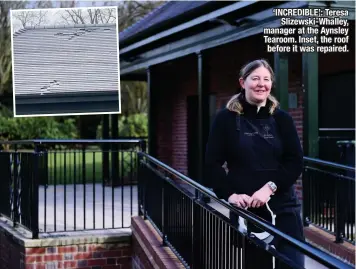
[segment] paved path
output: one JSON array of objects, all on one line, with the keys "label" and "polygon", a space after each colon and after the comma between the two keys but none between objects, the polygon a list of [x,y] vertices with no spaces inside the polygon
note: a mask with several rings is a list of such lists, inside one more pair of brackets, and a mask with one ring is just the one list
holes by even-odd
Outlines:
[{"label": "paved path", "polygon": [[131,221],[131,215],[138,215],[137,202],[137,187],[124,186],[124,188],[118,187],[114,188],[110,187],[102,187],[102,184],[86,184],[84,189],[84,185],[66,185],[48,186],[48,188],[41,186],[39,193],[40,206],[39,207],[39,227],[41,232],[62,231],[66,230],[68,231],[88,229],[119,228],[126,227],[130,227]]},{"label": "paved path", "polygon": [[[39,193],[40,206],[39,207],[39,223],[41,232],[50,232],[55,230],[60,231],[68,231],[88,229],[94,229],[130,227],[132,215],[137,215],[137,187],[125,186],[124,188],[118,187],[114,188],[110,187],[102,187],[102,184],[86,184],[84,189],[84,185],[66,185],[48,186],[48,188],[41,186]],[[328,267],[322,266],[313,260],[306,257],[306,268],[315,269],[323,269]],[[216,203],[209,204],[228,217],[228,210]]]}]

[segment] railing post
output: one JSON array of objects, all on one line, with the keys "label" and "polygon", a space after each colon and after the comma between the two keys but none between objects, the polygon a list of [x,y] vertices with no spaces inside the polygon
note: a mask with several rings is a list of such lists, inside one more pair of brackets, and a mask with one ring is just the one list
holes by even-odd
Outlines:
[{"label": "railing post", "polygon": [[137,177],[137,187],[138,205],[138,215],[141,216],[143,215],[141,211],[142,197],[143,190],[142,189],[142,180],[141,178],[142,174],[142,170],[141,165],[142,155],[141,157],[138,151],[137,154],[137,163],[136,165],[137,169],[136,173]]},{"label": "railing post", "polygon": [[163,181],[161,187],[162,199],[162,210],[161,208],[162,216],[162,245],[165,246],[167,245],[167,230],[168,226],[167,219],[168,214],[167,199],[166,200],[167,194],[164,187],[165,183]]},{"label": "railing post", "polygon": [[310,187],[311,181],[310,183],[308,168],[306,167],[305,166],[304,171],[302,177],[302,196],[303,210],[302,215],[303,213],[303,224],[305,227],[309,226],[310,220],[310,201],[311,197],[310,194]]},{"label": "railing post", "polygon": [[35,146],[35,152],[40,152],[41,154],[37,156],[40,157],[38,161],[38,169],[39,171],[37,175],[38,179],[38,184],[42,185],[46,187],[47,187],[49,183],[48,164],[48,152],[44,144],[40,145],[42,144],[35,143],[34,148]]},{"label": "railing post", "polygon": [[[11,152],[8,152],[5,148],[5,150],[0,149],[0,169],[2,172],[3,179],[0,182],[0,190],[4,190],[1,196],[0,197],[0,215],[3,214],[8,215],[6,216],[11,217],[11,168],[11,156]],[[9,207],[10,204],[10,211],[8,211]]]},{"label": "railing post", "polygon": [[140,149],[142,152],[146,152],[146,141],[145,140],[141,140],[140,143]]},{"label": "railing post", "polygon": [[138,197],[138,212],[139,216],[143,216],[144,219],[147,219],[146,210],[145,196],[146,194],[146,181],[145,177],[144,172],[142,161],[143,161],[143,156],[138,153],[137,162],[137,170],[138,168],[137,175]]},{"label": "railing post", "polygon": [[40,155],[43,153],[39,152],[37,144],[35,144],[34,152],[33,165],[32,177],[31,184],[31,202],[34,204],[31,207],[32,214],[31,215],[31,225],[32,237],[33,239],[37,239],[39,234],[39,178],[38,180],[39,172],[39,163]]},{"label": "railing post", "polygon": [[[146,210],[146,204],[145,200],[146,190],[146,181],[145,176],[143,172],[144,171],[141,163],[143,160],[143,156],[138,155],[138,176],[137,180],[139,189],[138,192],[139,197],[138,204],[139,215],[143,216],[144,219],[147,219]],[[146,144],[145,140],[140,140],[139,145],[140,151],[142,152],[146,152]]]},{"label": "railing post", "polygon": [[200,227],[201,222],[199,221],[200,219],[197,203],[198,200],[196,195],[192,200],[192,236],[191,240],[192,247],[191,251],[192,251],[191,255],[192,255],[191,263],[191,267],[194,268],[198,268],[200,264],[201,260],[201,245],[200,234],[202,227]]},{"label": "railing post", "polygon": [[344,234],[345,228],[345,221],[344,210],[342,202],[342,198],[344,194],[342,192],[342,188],[340,188],[341,179],[339,174],[336,182],[335,195],[335,215],[334,219],[335,223],[334,222],[335,228],[335,243],[342,243],[343,241]]},{"label": "railing post", "polygon": [[82,178],[83,184],[85,187],[86,181],[86,144],[84,143],[80,146],[82,146]]},{"label": "railing post", "polygon": [[18,157],[17,146],[15,143],[15,149],[13,163],[13,226],[15,227],[17,222],[19,222],[19,214],[18,209],[19,211],[18,196],[19,192],[18,191],[19,186],[18,183]]}]

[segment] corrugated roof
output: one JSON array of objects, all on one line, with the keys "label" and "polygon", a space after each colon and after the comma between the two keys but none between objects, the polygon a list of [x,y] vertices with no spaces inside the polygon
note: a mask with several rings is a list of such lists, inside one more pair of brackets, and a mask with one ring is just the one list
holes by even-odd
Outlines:
[{"label": "corrugated roof", "polygon": [[130,27],[126,28],[125,30],[120,33],[120,41],[126,40],[128,38],[153,26],[176,17],[182,14],[202,6],[211,1],[170,1],[166,3],[155,9],[150,13],[146,16]]},{"label": "corrugated roof", "polygon": [[118,91],[118,72],[117,41],[116,24],[108,24],[106,25],[77,25],[74,27],[55,27],[27,28],[14,34],[13,42],[15,91],[15,95],[32,94],[47,94],[71,92]]}]

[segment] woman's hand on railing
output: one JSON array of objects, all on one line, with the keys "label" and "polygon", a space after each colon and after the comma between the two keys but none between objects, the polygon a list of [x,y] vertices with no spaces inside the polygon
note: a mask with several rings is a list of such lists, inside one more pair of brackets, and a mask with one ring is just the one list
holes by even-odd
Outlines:
[{"label": "woman's hand on railing", "polygon": [[250,202],[251,197],[245,194],[232,194],[228,199],[228,201],[229,203],[234,205],[238,207],[245,208],[250,206]]},{"label": "woman's hand on railing", "polygon": [[273,193],[271,189],[269,188],[267,184],[253,194],[248,201],[252,208],[257,208],[265,205],[266,203],[270,198]]}]

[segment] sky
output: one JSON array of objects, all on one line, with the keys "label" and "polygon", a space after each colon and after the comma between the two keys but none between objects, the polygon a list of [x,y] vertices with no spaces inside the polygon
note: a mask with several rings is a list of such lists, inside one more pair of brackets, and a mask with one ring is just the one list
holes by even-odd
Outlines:
[{"label": "sky", "polygon": [[[16,10],[12,10],[11,23],[12,23],[13,31],[14,33],[24,27],[23,26],[20,19],[29,18],[26,26],[39,26],[43,27],[47,26],[64,25],[72,25],[74,24],[70,19],[66,21],[62,17],[69,17],[68,11],[71,12],[76,12],[81,11],[84,16],[88,19],[88,10],[95,10],[95,7],[82,7],[80,8],[62,8],[40,9],[32,9]],[[116,9],[117,8],[103,7],[101,9],[107,12],[111,8],[115,17],[108,22],[116,23]],[[42,14],[42,19],[40,23],[39,18]]]}]

